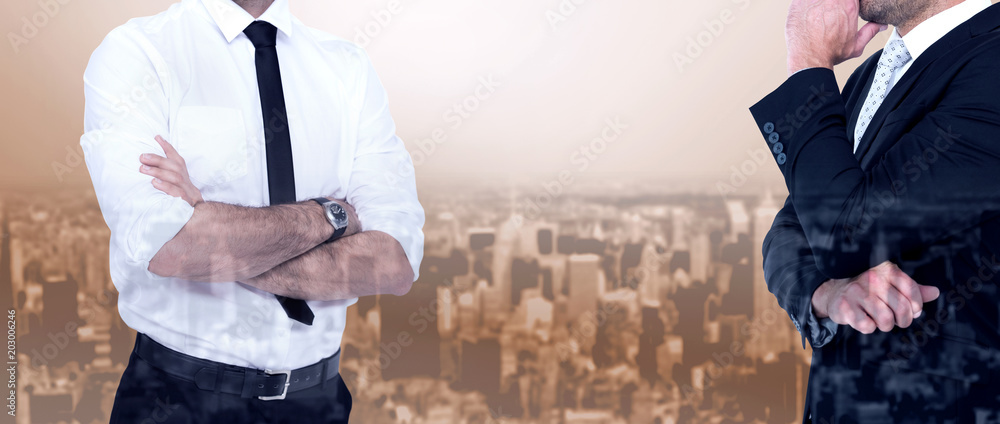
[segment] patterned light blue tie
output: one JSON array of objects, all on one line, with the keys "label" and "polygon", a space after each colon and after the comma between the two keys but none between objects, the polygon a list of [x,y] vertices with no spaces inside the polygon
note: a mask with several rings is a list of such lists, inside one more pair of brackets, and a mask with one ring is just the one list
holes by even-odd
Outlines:
[{"label": "patterned light blue tie", "polygon": [[868,94],[861,112],[855,129],[854,150],[856,151],[865,132],[889,91],[890,84],[896,71],[911,60],[911,56],[903,40],[897,38],[887,45],[880,56],[872,86]]}]

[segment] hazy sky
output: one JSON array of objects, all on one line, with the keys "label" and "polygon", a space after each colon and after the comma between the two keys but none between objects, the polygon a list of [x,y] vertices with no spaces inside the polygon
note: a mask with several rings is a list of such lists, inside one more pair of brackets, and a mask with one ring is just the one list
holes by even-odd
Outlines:
[{"label": "hazy sky", "polygon": [[[730,167],[749,159],[748,150],[763,146],[747,108],[785,78],[783,24],[788,1],[739,0],[664,1],[642,0],[621,1],[585,0],[573,10],[564,7],[570,0],[396,0],[396,13],[388,12],[389,0],[290,0],[293,12],[307,24],[355,41],[359,29],[378,34],[364,42],[388,91],[399,134],[413,151],[439,127],[449,138],[419,163],[417,177],[447,174],[555,175],[562,170],[598,175],[644,175],[667,178],[728,179]],[[0,47],[0,112],[3,127],[0,175],[5,187],[89,185],[86,167],[67,160],[67,148],[77,148],[82,130],[83,98],[81,77],[91,53],[109,30],[133,17],[154,14],[167,8],[171,0],[41,0],[59,5],[59,10],[16,52],[10,41],[11,34],[26,35],[24,21],[44,10],[37,0],[6,0],[0,23],[7,42]],[[608,119],[627,126],[602,154],[585,157],[580,149],[605,132]],[[486,99],[468,100],[485,78],[500,84]],[[752,179],[779,179],[776,165],[769,162]],[[453,106],[464,102],[477,108],[459,122]],[[67,165],[73,170],[59,181],[52,163]],[[887,34],[883,34],[869,47],[869,53],[881,47]],[[839,69],[842,81],[857,62]],[[590,166],[581,172],[583,157]]]}]

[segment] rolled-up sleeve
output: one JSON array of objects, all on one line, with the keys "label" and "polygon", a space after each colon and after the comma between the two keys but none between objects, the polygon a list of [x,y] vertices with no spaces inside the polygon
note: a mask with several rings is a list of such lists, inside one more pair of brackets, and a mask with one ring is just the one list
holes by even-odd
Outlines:
[{"label": "rolled-up sleeve", "polygon": [[417,197],[413,162],[402,141],[396,134],[395,124],[389,111],[387,95],[368,57],[362,52],[362,62],[366,69],[363,73],[362,80],[364,91],[360,113],[358,144],[348,187],[347,201],[355,208],[364,231],[380,231],[388,234],[400,243],[413,270],[416,280],[423,254],[424,235],[422,229],[425,219],[424,211]]},{"label": "rolled-up sleeve", "polygon": [[153,138],[158,134],[168,138],[168,115],[164,63],[142,36],[126,27],[120,27],[110,33],[92,55],[84,75],[85,97],[85,128],[81,143],[87,165],[104,218],[112,233],[112,248],[123,252],[129,266],[141,268],[148,271],[149,262],[162,246],[176,235],[192,216],[193,208],[184,200],[170,196],[152,186],[150,176],[140,173],[139,155],[145,153],[165,154]]}]

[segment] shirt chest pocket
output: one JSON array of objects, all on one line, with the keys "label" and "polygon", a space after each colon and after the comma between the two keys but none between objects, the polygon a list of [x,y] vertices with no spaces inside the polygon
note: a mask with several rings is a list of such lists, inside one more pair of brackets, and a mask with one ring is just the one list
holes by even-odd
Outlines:
[{"label": "shirt chest pocket", "polygon": [[234,108],[203,106],[186,106],[179,109],[175,123],[171,131],[175,148],[184,160],[193,184],[200,188],[225,184],[248,174],[248,144],[242,111]]}]

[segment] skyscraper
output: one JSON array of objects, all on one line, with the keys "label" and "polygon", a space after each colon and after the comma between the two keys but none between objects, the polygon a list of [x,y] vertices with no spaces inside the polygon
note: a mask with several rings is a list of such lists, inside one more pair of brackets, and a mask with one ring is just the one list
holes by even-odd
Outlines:
[{"label": "skyscraper", "polygon": [[709,272],[711,253],[711,245],[708,233],[699,233],[691,236],[690,239],[691,268],[691,279],[697,281],[706,282],[709,276]]},{"label": "skyscraper", "polygon": [[727,200],[726,203],[730,227],[729,237],[731,241],[735,241],[738,237],[739,234],[749,233],[750,217],[742,200]]},{"label": "skyscraper", "polygon": [[569,289],[567,314],[569,319],[573,320],[585,313],[596,310],[598,300],[603,292],[604,279],[600,267],[600,256],[591,254],[573,255],[568,258]]},{"label": "skyscraper", "polygon": [[[393,296],[385,295],[379,296],[381,315],[380,345],[387,355],[394,356],[390,365],[382,370],[382,375],[385,380],[422,376],[437,378],[441,373],[440,359],[441,339],[436,314],[429,318],[414,309],[413,305],[433,305],[438,299],[438,288],[444,279],[441,273],[430,271],[425,263],[421,268],[420,277],[406,296]],[[407,346],[399,346],[398,339],[404,334],[413,341]],[[414,322],[420,322],[424,325],[415,325]]]},{"label": "skyscraper", "polygon": [[555,252],[555,235],[553,230],[549,228],[542,228],[537,231],[537,243],[538,253],[541,255],[549,255]]},{"label": "skyscraper", "polygon": [[501,361],[501,346],[499,340],[495,337],[489,338],[480,338],[477,342],[463,341],[462,345],[461,374],[460,380],[456,386],[462,389],[470,389],[478,391],[489,397],[493,397],[500,393]]},{"label": "skyscraper", "polygon": [[513,290],[512,273],[511,265],[515,257],[521,256],[522,248],[522,239],[520,229],[512,220],[505,220],[497,232],[496,242],[493,247],[493,281],[495,292],[491,293],[491,307],[495,306],[495,310],[501,314],[506,314],[511,311],[512,303],[511,294]]},{"label": "skyscraper", "polygon": [[678,206],[672,209],[671,214],[671,220],[672,224],[671,229],[671,248],[675,250],[688,250],[688,230],[691,225],[693,212],[689,208]]},{"label": "skyscraper", "polygon": [[779,353],[791,350],[795,344],[793,335],[794,329],[790,321],[780,308],[775,298],[768,290],[763,271],[761,247],[779,209],[769,191],[754,211],[753,218],[753,242],[755,247],[753,261],[753,280],[754,308],[753,320],[764,323],[770,323],[766,330],[760,332],[760,337],[748,347],[748,355],[752,358],[761,358],[767,360],[776,360]]},{"label": "skyscraper", "polygon": [[7,305],[17,305],[11,300],[15,299],[15,295],[13,287],[13,273],[11,257],[12,256],[11,247],[8,217],[5,209],[5,205],[0,199],[0,239],[0,272],[0,290],[3,294],[0,298]]}]

